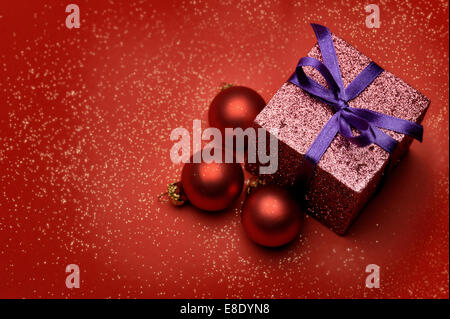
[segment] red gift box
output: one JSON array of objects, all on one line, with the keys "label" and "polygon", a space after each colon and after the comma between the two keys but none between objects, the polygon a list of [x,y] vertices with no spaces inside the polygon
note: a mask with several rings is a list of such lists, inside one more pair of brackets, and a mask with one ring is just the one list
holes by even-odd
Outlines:
[{"label": "red gift box", "polygon": [[[338,234],[344,234],[364,206],[375,192],[386,172],[396,165],[408,149],[412,141],[412,137],[387,130],[382,130],[398,141],[398,145],[391,154],[374,144],[364,147],[354,145],[338,133],[318,163],[305,191],[304,203],[308,212]],[[279,142],[278,169],[273,175],[260,175],[263,180],[282,185],[293,185],[305,168],[302,164],[305,154],[324,126],[334,114],[331,107],[292,83],[286,81],[255,120],[255,126],[278,131],[277,137]],[[354,99],[347,104],[351,107],[367,109],[420,124],[430,103],[429,99],[399,78],[389,72],[384,70],[371,84]],[[337,35],[331,35],[334,44],[345,87],[370,64],[371,60]],[[321,85],[326,86],[326,81],[314,68],[305,68],[305,73]],[[307,56],[323,61],[319,46],[317,43]],[[259,164],[246,163],[246,169],[259,176]]]}]

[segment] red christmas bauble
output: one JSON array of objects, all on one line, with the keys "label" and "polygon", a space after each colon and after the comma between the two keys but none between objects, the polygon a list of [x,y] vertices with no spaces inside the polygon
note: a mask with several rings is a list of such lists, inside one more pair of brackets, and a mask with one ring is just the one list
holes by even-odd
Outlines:
[{"label": "red christmas bauble", "polygon": [[236,128],[240,127],[244,130],[251,126],[258,113],[265,107],[265,100],[255,91],[247,87],[239,86],[232,86],[222,90],[213,100],[210,105],[208,116],[210,126],[218,128],[225,135],[225,128]]},{"label": "red christmas bauble", "polygon": [[243,208],[242,221],[244,229],[251,240],[263,246],[270,247],[276,247],[284,245],[288,243],[298,236],[301,227],[303,223],[303,214],[299,204],[287,189],[273,185],[255,187],[246,199]]},{"label": "red christmas bauble", "polygon": [[199,163],[193,163],[193,157],[191,157],[190,162],[185,164],[182,170],[181,179],[183,190],[189,202],[198,208],[208,211],[217,211],[222,210],[230,206],[240,195],[243,187],[244,179],[243,169],[239,163],[215,163],[217,162],[207,163],[203,162]]}]

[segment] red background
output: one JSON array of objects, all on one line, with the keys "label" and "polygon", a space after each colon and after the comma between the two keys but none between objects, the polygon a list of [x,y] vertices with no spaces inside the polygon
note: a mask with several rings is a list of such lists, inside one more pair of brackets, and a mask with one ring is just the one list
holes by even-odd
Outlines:
[{"label": "red background", "polygon": [[[381,29],[368,29],[365,25],[365,1],[178,1],[75,1],[81,10],[81,29],[65,28],[66,1],[0,1],[0,297],[54,298],[69,297],[93,298],[251,297],[328,298],[346,297],[395,298],[449,298],[448,137],[449,80],[448,75],[448,1],[380,2]],[[171,130],[177,127],[191,128],[193,119],[201,118],[205,126],[208,105],[223,81],[248,86],[260,92],[267,101],[292,71],[300,57],[306,54],[316,41],[308,22],[324,24],[381,65],[418,89],[431,99],[432,103],[424,122],[424,143],[414,142],[409,153],[390,178],[380,193],[372,200],[346,236],[339,237],[311,218],[307,219],[300,239],[281,249],[269,250],[256,246],[247,239],[240,224],[239,203],[223,213],[207,214],[189,206],[176,208],[156,200],[167,184],[178,179],[182,166],[172,164],[169,155]],[[365,289],[365,266],[372,262],[381,266],[381,289]],[[69,290],[65,285],[65,266],[74,263],[81,268],[81,288]]]}]

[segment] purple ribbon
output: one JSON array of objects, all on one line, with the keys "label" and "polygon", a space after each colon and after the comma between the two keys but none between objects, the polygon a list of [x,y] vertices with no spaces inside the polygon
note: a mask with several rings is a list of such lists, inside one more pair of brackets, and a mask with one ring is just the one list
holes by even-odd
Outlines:
[{"label": "purple ribbon", "polygon": [[[335,113],[322,129],[304,156],[314,166],[318,163],[338,132],[351,142],[361,147],[367,146],[374,143],[390,153],[394,150],[398,142],[379,128],[383,128],[411,136],[422,142],[423,127],[416,123],[387,115],[367,109],[353,108],[349,106],[348,102],[356,97],[378,77],[384,70],[373,61],[344,89],[343,82],[331,34],[328,28],[317,24],[311,24],[316,35],[324,63],[314,58],[308,57],[301,58],[293,75],[289,78],[289,82],[293,83],[307,92],[333,107]],[[326,81],[328,88],[321,85],[306,75],[303,69],[304,66],[310,66],[319,71]],[[360,135],[353,135],[352,128],[358,129]]]}]

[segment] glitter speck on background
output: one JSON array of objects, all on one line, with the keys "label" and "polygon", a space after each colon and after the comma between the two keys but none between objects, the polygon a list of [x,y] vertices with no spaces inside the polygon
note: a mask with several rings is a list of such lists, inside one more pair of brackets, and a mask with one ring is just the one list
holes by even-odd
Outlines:
[{"label": "glitter speck on background", "polygon": [[[81,10],[81,29],[68,30],[65,26],[65,5],[47,1],[16,1],[0,3],[0,33],[2,40],[0,65],[0,297],[98,297],[102,298],[243,297],[319,298],[342,297],[448,297],[448,140],[448,2],[408,1],[399,6],[394,0],[381,3],[381,29],[366,29],[364,5],[359,1],[177,1],[76,1]],[[178,180],[182,167],[170,161],[170,131],[179,126],[192,131],[192,120],[200,118],[205,128],[207,108],[223,81],[255,88],[268,101],[290,74],[301,56],[305,56],[315,41],[308,22],[322,23],[382,66],[419,90],[432,101],[423,123],[425,128],[424,143],[413,143],[411,150],[345,237],[339,237],[311,218],[307,219],[300,239],[280,250],[266,250],[252,244],[245,236],[240,223],[240,202],[221,214],[205,214],[192,207],[175,208],[157,201],[157,196],[169,182]],[[365,266],[372,263],[381,266],[381,289],[365,289]],[[81,271],[81,289],[65,288],[65,266],[78,263]]]}]

